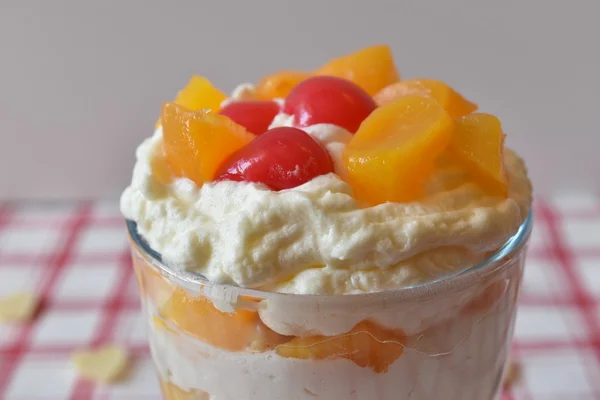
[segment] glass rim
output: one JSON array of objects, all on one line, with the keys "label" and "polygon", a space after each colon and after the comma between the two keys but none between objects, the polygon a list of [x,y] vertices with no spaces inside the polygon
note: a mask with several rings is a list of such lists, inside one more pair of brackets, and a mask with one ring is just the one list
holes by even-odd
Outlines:
[{"label": "glass rim", "polygon": [[531,209],[528,215],[515,233],[496,251],[483,261],[470,267],[448,273],[434,279],[408,286],[365,293],[333,294],[306,294],[275,292],[243,287],[232,284],[211,282],[200,273],[182,269],[164,262],[159,253],[152,249],[139,233],[135,222],[131,220],[125,220],[130,238],[138,250],[151,260],[153,265],[161,271],[163,275],[167,275],[188,285],[216,288],[226,297],[233,298],[240,296],[258,297],[263,299],[274,298],[298,298],[323,299],[329,301],[335,299],[353,300],[388,297],[414,298],[429,294],[447,291],[451,282],[453,289],[462,289],[471,285],[479,278],[486,276],[504,265],[501,261],[509,261],[511,256],[519,254],[521,250],[525,248],[533,226],[533,212]]}]

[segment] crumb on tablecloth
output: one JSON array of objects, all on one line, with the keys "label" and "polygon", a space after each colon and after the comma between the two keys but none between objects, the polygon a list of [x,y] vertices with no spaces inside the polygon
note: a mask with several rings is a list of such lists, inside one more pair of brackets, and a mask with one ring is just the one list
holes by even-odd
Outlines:
[{"label": "crumb on tablecloth", "polygon": [[37,310],[39,304],[39,300],[34,293],[28,292],[17,292],[1,299],[0,300],[0,322],[23,322],[31,320],[34,316]]},{"label": "crumb on tablecloth", "polygon": [[515,385],[520,381],[521,375],[521,366],[518,362],[511,361],[508,365],[506,370],[503,384],[506,389]]},{"label": "crumb on tablecloth", "polygon": [[93,350],[86,350],[74,352],[72,356],[72,361],[75,369],[80,377],[99,383],[108,383],[116,381],[124,376],[128,365],[128,353],[124,348],[114,345],[109,345]]}]

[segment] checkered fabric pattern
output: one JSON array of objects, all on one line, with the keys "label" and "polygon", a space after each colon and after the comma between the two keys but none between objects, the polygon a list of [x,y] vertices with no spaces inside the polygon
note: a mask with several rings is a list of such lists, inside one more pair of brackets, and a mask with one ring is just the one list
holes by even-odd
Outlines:
[{"label": "checkered fabric pattern", "polygon": [[[0,297],[21,290],[31,290],[41,295],[42,305],[39,314],[32,322],[22,325],[0,325],[0,399],[16,400],[35,399],[160,399],[159,387],[146,344],[144,320],[140,317],[137,289],[131,265],[125,228],[116,204],[96,202],[47,204],[13,203],[0,204]],[[536,223],[530,245],[516,328],[513,359],[521,365],[521,381],[504,392],[503,400],[600,400],[600,197],[576,196],[536,202]],[[107,343],[121,343],[129,348],[134,359],[132,371],[124,382],[111,386],[98,386],[77,378],[71,368],[69,358],[73,350],[101,345]]]}]

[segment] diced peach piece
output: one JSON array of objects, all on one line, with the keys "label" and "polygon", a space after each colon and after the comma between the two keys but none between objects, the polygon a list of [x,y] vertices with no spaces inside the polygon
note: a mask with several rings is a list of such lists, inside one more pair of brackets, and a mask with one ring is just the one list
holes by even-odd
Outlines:
[{"label": "diced peach piece", "polygon": [[266,100],[276,98],[285,98],[297,84],[311,76],[311,74],[303,72],[286,70],[288,71],[282,71],[265,77],[256,85],[256,92],[259,97]]},{"label": "diced peach piece", "polygon": [[346,334],[330,337],[324,336],[296,337],[289,342],[276,348],[276,352],[281,356],[291,358],[320,360],[325,359],[336,359],[341,358],[350,360],[359,366],[364,368],[368,367],[378,373],[387,371],[389,367],[404,352],[405,335],[399,330],[387,330],[369,321],[362,321]]},{"label": "diced peach piece", "polygon": [[451,139],[454,123],[438,102],[431,98],[412,95],[402,97],[375,110],[363,122],[345,149],[343,156],[348,181],[358,198],[371,204],[378,204],[386,202],[403,202],[416,200],[424,194],[424,184],[434,168],[434,160],[447,146]]},{"label": "diced peach piece", "polygon": [[158,182],[165,185],[171,183],[173,176],[170,166],[163,151],[161,151],[160,154],[155,154],[150,161],[152,172],[153,175]]},{"label": "diced peach piece", "polygon": [[187,177],[199,185],[214,179],[215,173],[222,162],[234,152],[252,141],[255,136],[225,116],[219,115],[207,110],[192,111],[173,103],[165,103],[162,110],[163,132],[163,149],[168,163],[173,173],[177,176]]},{"label": "diced peach piece", "polygon": [[[194,75],[183,89],[179,91],[174,101],[174,103],[193,111],[204,109],[209,109],[215,113],[219,112],[220,104],[228,97],[212,85],[210,81],[204,77]],[[157,122],[156,127],[158,127],[161,123],[160,118]]]},{"label": "diced peach piece", "polygon": [[202,296],[194,297],[190,296],[182,289],[177,289],[161,311],[164,318],[173,322],[181,329],[216,347],[234,351],[238,351],[246,349],[260,351],[265,351],[290,339],[278,334],[264,325],[255,311],[239,309],[234,313],[225,313],[215,308],[211,301]]},{"label": "diced peach piece", "polygon": [[286,343],[293,339],[293,336],[285,336],[278,333],[274,331],[267,326],[259,318],[259,320],[256,326],[256,332],[255,337],[250,344],[249,349],[250,351],[259,352],[263,352],[271,350],[282,344]]},{"label": "diced peach piece", "polygon": [[477,105],[469,101],[449,86],[443,82],[431,79],[411,79],[395,83],[384,88],[374,96],[376,103],[381,106],[393,101],[401,97],[409,95],[431,96],[437,100],[448,113],[451,117],[455,119],[468,114],[477,110]]},{"label": "diced peach piece", "polygon": [[154,327],[157,331],[166,331],[172,333],[176,333],[176,331],[171,328],[165,319],[164,319],[158,315],[154,315],[152,318],[152,323]]},{"label": "diced peach piece", "polygon": [[165,400],[206,400],[210,398],[210,395],[206,392],[194,389],[188,390],[184,390],[172,383],[165,381],[161,381],[161,386],[163,394]]},{"label": "diced peach piece", "polygon": [[134,253],[133,258],[133,262],[139,288],[142,295],[148,297],[150,301],[152,301],[156,307],[161,307],[171,296],[174,290],[174,288],[166,277],[164,277],[147,263],[140,255]]},{"label": "diced peach piece", "polygon": [[165,305],[161,312],[165,319],[173,321],[180,328],[217,347],[235,351],[241,350],[247,347],[254,337],[258,315],[255,311],[239,310],[235,313],[225,313],[217,310],[209,300],[202,296],[194,297],[188,295],[183,289],[179,288],[175,291],[170,299]]},{"label": "diced peach piece", "polygon": [[142,272],[143,286],[146,294],[154,303],[158,308],[168,301],[175,289],[174,288],[167,278],[163,277],[160,273],[151,268],[147,268]]},{"label": "diced peach piece", "polygon": [[328,75],[343,78],[352,81],[363,89],[372,96],[388,85],[398,82],[400,78],[398,72],[394,63],[392,53],[389,47],[385,45],[377,45],[362,49],[349,55],[334,59],[316,71],[315,75]]},{"label": "diced peach piece", "polygon": [[488,285],[481,294],[470,301],[462,308],[461,313],[468,315],[481,317],[487,314],[501,299],[505,294],[508,286],[506,280],[498,280]]},{"label": "diced peach piece", "polygon": [[493,195],[506,196],[508,192],[508,179],[504,163],[504,141],[505,137],[499,119],[489,114],[478,113],[465,116],[457,120],[457,126],[451,141],[450,150],[471,174],[476,181]]}]

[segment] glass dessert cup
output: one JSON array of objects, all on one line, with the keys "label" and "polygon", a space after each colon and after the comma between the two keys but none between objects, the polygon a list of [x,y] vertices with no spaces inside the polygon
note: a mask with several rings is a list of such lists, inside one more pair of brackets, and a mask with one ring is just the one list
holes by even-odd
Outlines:
[{"label": "glass dessert cup", "polygon": [[368,294],[330,295],[308,295],[273,293],[208,282],[200,275],[166,265],[138,234],[135,223],[128,221],[134,265],[140,288],[143,311],[148,321],[150,347],[166,399],[251,400],[325,399],[330,400],[366,399],[371,400],[492,400],[498,397],[512,337],[516,306],[532,219],[531,214],[513,237],[483,263],[420,285]]}]

